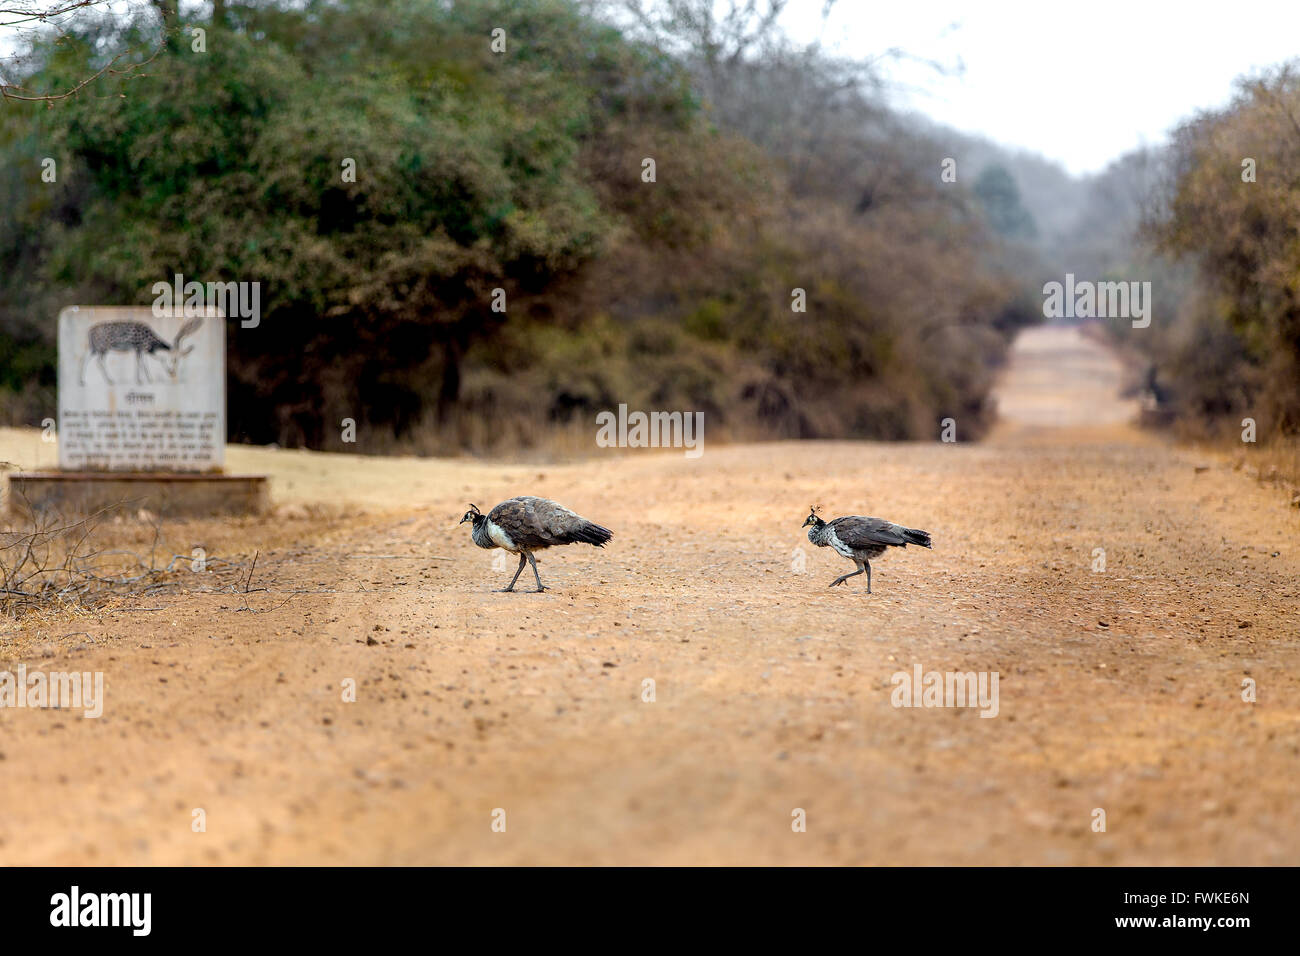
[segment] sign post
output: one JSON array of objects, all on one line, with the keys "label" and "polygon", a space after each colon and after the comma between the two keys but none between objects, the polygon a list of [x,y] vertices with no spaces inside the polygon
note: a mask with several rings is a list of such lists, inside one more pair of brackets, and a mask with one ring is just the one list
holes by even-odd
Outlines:
[{"label": "sign post", "polygon": [[266,476],[224,474],[226,427],[225,364],[225,320],[218,311],[208,309],[202,314],[157,314],[149,307],[71,307],[58,316],[58,472],[17,474],[9,479],[9,506],[87,512],[130,501],[157,513],[200,515],[261,513],[269,502]]}]

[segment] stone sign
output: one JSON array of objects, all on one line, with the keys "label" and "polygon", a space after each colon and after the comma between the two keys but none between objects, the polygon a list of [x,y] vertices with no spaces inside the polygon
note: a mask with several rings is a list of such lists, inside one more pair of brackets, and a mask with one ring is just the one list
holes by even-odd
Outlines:
[{"label": "stone sign", "polygon": [[225,321],[212,309],[205,315],[155,315],[150,307],[78,307],[65,308],[58,317],[58,412],[57,427],[60,469],[82,471],[131,471],[218,472],[224,464],[225,430]]}]

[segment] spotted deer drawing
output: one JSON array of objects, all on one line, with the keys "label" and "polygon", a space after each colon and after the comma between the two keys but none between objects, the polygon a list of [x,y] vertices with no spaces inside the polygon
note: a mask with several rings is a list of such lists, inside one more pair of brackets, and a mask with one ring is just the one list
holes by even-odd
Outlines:
[{"label": "spotted deer drawing", "polygon": [[91,357],[95,358],[108,385],[114,384],[108,374],[104,360],[109,352],[134,352],[136,360],[136,383],[141,385],[141,375],[148,382],[153,382],[143,356],[163,352],[170,354],[157,356],[168,376],[175,381],[181,359],[193,352],[193,344],[182,349],[182,341],[200,327],[203,318],[197,317],[189,320],[181,327],[172,344],[161,338],[145,323],[130,321],[117,321],[97,323],[90,328],[88,334],[88,351],[83,355],[79,376],[80,385],[85,386],[85,368]]}]

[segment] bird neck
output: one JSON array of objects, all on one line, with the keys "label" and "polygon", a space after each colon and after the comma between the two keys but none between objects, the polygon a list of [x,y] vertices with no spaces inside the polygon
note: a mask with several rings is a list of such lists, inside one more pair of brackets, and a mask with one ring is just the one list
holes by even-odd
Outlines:
[{"label": "bird neck", "polygon": [[487,524],[489,519],[484,515],[478,515],[473,518],[472,523],[471,537],[475,544],[482,548],[490,549],[496,546],[489,536]]}]

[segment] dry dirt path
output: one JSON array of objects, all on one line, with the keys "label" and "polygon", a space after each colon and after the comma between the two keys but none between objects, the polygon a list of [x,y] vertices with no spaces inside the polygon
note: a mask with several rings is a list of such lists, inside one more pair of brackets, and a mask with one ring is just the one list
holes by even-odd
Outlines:
[{"label": "dry dirt path", "polygon": [[[1038,329],[1021,338],[1000,394],[1007,422],[984,444],[790,443],[708,448],[699,461],[660,451],[567,466],[372,459],[232,448],[232,465],[272,470],[281,501],[353,501],[365,513],[311,521],[289,516],[236,529],[264,552],[252,593],[157,596],[74,620],[31,621],[0,634],[0,667],[104,672],[106,711],[97,721],[66,711],[0,710],[0,863],[446,863],[1247,864],[1300,862],[1300,584],[1300,513],[1230,468],[1130,430],[1110,357],[1071,330]],[[610,549],[562,548],[539,559],[549,594],[492,594],[507,578],[455,523],[470,500],[485,508],[514,492],[550,495],[617,531]],[[890,554],[875,564],[874,586],[825,587],[848,563],[809,545],[799,527],[813,501],[832,513],[873,513],[932,531],[936,549]],[[999,672],[999,713],[891,707],[891,675],[920,663],[925,670]],[[47,454],[27,432],[0,435],[5,455]],[[1258,702],[1242,702],[1245,677],[1257,682]],[[806,811],[807,832],[791,832],[794,809]],[[357,701],[343,702],[341,682],[357,681]],[[206,832],[191,831],[193,809],[206,812]],[[1096,808],[1106,811],[1106,833],[1091,829]],[[492,831],[494,809],[505,810],[506,832]],[[655,701],[643,702],[643,681],[655,681]]]}]

